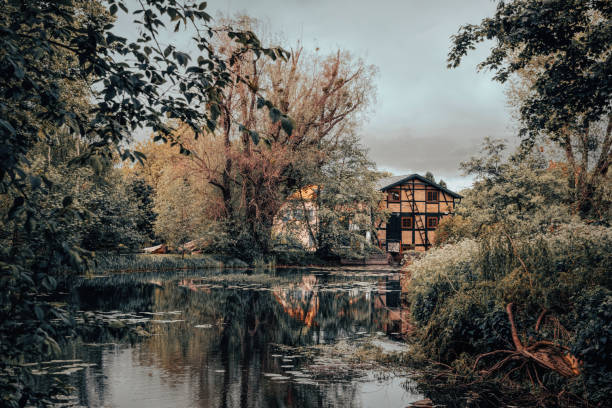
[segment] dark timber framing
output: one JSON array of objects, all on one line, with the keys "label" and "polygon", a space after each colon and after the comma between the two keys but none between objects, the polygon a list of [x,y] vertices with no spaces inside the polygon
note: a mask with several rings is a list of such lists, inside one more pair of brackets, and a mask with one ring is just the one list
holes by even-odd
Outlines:
[{"label": "dark timber framing", "polygon": [[[429,228],[428,218],[435,217],[439,222],[444,216],[448,216],[454,212],[455,205],[462,197],[458,194],[447,189],[417,174],[395,177],[381,180],[379,190],[387,193],[384,202],[387,208],[392,208],[392,214],[399,219],[401,233],[399,241],[387,239],[387,230],[388,224],[384,226],[380,221],[377,228],[378,233],[384,231],[384,247],[388,252],[390,242],[394,243],[401,253],[405,247],[409,246],[415,249],[427,250],[432,246],[429,233],[436,230],[438,226]],[[438,201],[428,201],[428,194],[431,190],[438,192]],[[412,219],[411,228],[404,228],[402,219],[407,217]],[[389,200],[390,191],[398,191],[400,200]],[[404,232],[409,232],[411,236],[411,242],[404,242]],[[422,200],[417,200],[417,192],[423,192]],[[436,206],[436,211],[430,211],[432,206]],[[444,212],[440,204],[445,204]],[[418,235],[420,242],[415,241]]]}]

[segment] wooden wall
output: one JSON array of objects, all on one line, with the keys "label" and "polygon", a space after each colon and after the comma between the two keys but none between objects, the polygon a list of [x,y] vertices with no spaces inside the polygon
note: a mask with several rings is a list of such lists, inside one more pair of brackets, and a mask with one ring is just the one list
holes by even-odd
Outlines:
[{"label": "wooden wall", "polygon": [[[401,227],[401,250],[413,249],[424,251],[432,246],[435,241],[436,227],[428,223],[429,218],[436,219],[438,223],[444,218],[450,216],[454,212],[455,198],[441,190],[414,178],[402,185],[386,190],[386,200],[382,202],[381,206],[388,208],[392,214],[398,215],[400,220],[404,217],[412,219],[412,226],[408,228]],[[378,224],[377,233],[382,248],[388,249],[386,238],[386,223],[382,222]],[[429,192],[437,192],[438,200],[434,202],[427,200]]]}]

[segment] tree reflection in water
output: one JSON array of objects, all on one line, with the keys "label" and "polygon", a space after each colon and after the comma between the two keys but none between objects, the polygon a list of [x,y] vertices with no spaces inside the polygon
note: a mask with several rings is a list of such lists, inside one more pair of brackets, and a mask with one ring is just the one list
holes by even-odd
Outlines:
[{"label": "tree reflection in water", "polygon": [[[99,365],[69,379],[78,390],[81,403],[87,405],[145,406],[148,398],[183,398],[187,405],[226,407],[307,407],[359,405],[359,382],[338,380],[316,385],[287,381],[277,381],[264,377],[263,373],[281,373],[299,368],[305,358],[297,357],[282,361],[273,345],[303,346],[330,342],[364,332],[383,331],[402,334],[410,329],[406,309],[402,307],[398,277],[391,275],[360,277],[318,272],[284,276],[280,283],[269,288],[258,285],[212,286],[205,275],[192,273],[118,275],[80,282],[73,292],[73,301],[80,309],[139,313],[146,312],[165,323],[150,323],[145,327],[152,335],[133,345],[97,347],[73,345],[72,355]],[[129,356],[129,383],[147,382],[145,376],[161,378],[158,389],[147,388],[146,395],[135,387],[129,393],[120,395],[109,389]]]}]

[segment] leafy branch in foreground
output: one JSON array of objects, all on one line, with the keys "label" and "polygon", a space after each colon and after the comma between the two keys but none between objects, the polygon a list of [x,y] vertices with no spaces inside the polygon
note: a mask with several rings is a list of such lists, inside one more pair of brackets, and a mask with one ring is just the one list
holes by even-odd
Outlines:
[{"label": "leafy branch in foreground", "polygon": [[[51,2],[2,0],[0,4],[0,201],[3,216],[1,229],[12,231],[11,239],[0,250],[0,393],[6,406],[42,405],[46,400],[30,388],[29,369],[21,364],[26,360],[35,360],[58,349],[58,339],[69,334],[72,326],[68,311],[52,306],[46,299],[54,290],[62,271],[83,269],[88,252],[64,240],[58,232],[82,215],[74,206],[73,198],[69,195],[60,198],[53,211],[43,213],[36,198],[51,191],[54,183],[30,165],[35,147],[66,133],[86,146],[72,162],[74,166],[89,165],[97,172],[116,155],[122,158],[141,161],[145,156],[124,146],[130,135],[144,127],[150,128],[164,140],[173,143],[171,121],[180,122],[191,128],[196,136],[216,129],[219,104],[228,81],[232,58],[217,54],[210,45],[210,39],[216,34],[209,25],[211,18],[206,11],[206,3],[179,2],[174,0],[139,0],[131,15],[138,34],[133,40],[118,35],[114,22],[119,12],[130,13],[125,1],[60,0]],[[254,33],[234,32],[239,53],[285,59],[286,52],[277,48],[263,48]],[[198,51],[188,53],[162,41],[171,23],[174,31],[189,32]]]}]

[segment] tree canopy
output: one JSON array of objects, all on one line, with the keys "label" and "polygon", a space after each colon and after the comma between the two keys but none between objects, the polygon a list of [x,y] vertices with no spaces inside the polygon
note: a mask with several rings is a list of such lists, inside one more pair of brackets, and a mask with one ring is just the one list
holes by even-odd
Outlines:
[{"label": "tree canopy", "polygon": [[527,150],[533,146],[538,136],[543,135],[559,145],[564,151],[571,170],[576,206],[583,214],[601,218],[608,201],[602,197],[602,184],[605,184],[612,157],[612,28],[610,21],[612,14],[612,4],[608,1],[554,0],[515,0],[499,2],[495,16],[483,19],[479,25],[469,24],[461,27],[458,33],[452,37],[453,45],[448,56],[448,67],[458,67],[465,55],[479,43],[488,40],[496,41],[488,57],[478,65],[479,69],[488,69],[494,72],[494,79],[503,83],[518,75],[525,81],[527,90],[519,99],[519,109],[522,126],[520,132],[524,146]]}]

